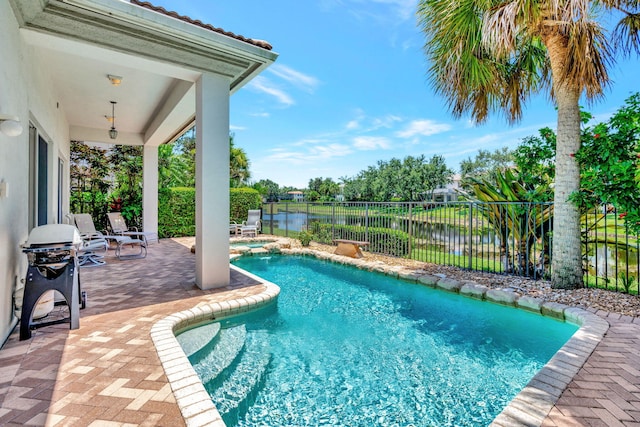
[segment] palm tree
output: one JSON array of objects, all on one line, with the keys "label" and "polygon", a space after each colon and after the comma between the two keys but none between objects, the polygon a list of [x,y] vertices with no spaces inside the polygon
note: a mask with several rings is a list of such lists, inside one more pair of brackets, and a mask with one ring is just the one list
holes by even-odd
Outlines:
[{"label": "palm tree", "polygon": [[234,142],[234,135],[230,133],[229,141],[230,139],[230,187],[241,187],[247,184],[250,177],[250,173],[249,169],[250,163],[246,155],[246,152],[241,148],[235,147]]},{"label": "palm tree", "polygon": [[[521,119],[523,102],[531,95],[545,90],[554,100],[558,115],[557,132],[552,278],[553,287],[570,289],[582,286],[579,216],[578,208],[569,201],[569,196],[579,190],[579,166],[574,157],[580,146],[580,118],[579,101],[584,94],[589,101],[601,96],[609,81],[607,69],[614,61],[613,53],[617,48],[625,55],[640,51],[640,2],[636,0],[502,0],[419,0],[418,19],[426,36],[425,51],[430,63],[430,77],[436,92],[445,97],[455,117],[469,112],[476,122],[483,122],[492,110],[502,111],[511,124]],[[596,19],[607,22],[608,15],[621,19],[610,35]]]}]

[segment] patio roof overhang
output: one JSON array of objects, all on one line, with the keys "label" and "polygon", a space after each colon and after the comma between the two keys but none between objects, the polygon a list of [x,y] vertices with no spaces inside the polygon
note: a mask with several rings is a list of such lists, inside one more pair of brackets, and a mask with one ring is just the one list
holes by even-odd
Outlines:
[{"label": "patio roof overhang", "polygon": [[[42,67],[56,89],[57,99],[53,100],[68,122],[71,140],[155,146],[169,141],[195,120],[195,83],[203,73],[210,73],[229,79],[230,94],[239,89],[274,61],[278,55],[258,43],[252,43],[198,26],[180,19],[122,0],[9,0],[20,25],[21,34],[26,44],[34,50],[39,63],[32,66]],[[116,101],[115,113],[118,136],[116,141],[109,139],[108,132],[111,125],[107,119],[111,114],[111,101]],[[114,87],[107,78],[108,74],[122,76],[122,84]]]}]

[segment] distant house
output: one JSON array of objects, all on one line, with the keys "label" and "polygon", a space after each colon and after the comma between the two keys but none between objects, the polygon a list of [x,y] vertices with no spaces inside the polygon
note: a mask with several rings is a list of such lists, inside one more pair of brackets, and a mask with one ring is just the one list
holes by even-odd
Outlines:
[{"label": "distant house", "polygon": [[290,191],[286,194],[290,195],[291,199],[292,200],[296,202],[303,202],[304,200],[304,193],[301,191]]},{"label": "distant house", "polygon": [[[458,197],[459,192],[461,189],[460,181],[461,182],[461,174],[454,174],[451,182],[443,187],[436,188],[432,194],[433,200],[430,201],[441,202],[456,201]],[[428,198],[431,198],[431,194],[427,194]]]}]

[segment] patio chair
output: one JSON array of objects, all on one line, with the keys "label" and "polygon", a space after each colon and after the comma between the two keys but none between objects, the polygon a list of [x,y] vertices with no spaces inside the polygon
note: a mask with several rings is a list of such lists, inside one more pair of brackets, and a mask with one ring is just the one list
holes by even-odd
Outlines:
[{"label": "patio chair", "polygon": [[237,235],[239,232],[241,225],[234,222],[231,222],[229,225],[229,230],[230,234]]},{"label": "patio chair", "polygon": [[145,244],[150,241],[154,241],[159,242],[157,233],[152,232],[138,231],[138,229],[134,227],[130,228],[128,227],[124,218],[120,212],[111,212],[107,214],[109,221],[111,230],[114,235],[128,236],[132,237],[134,236],[138,238],[143,240]]},{"label": "patio chair", "polygon": [[248,219],[241,224],[241,228],[255,227],[255,234],[259,233],[261,230],[261,218],[260,220],[261,213],[261,209],[255,210],[248,210]]},{"label": "patio chair", "polygon": [[[143,258],[147,256],[146,240],[135,238],[131,236],[113,235],[105,234],[96,230],[93,220],[90,214],[75,214],[71,216],[82,238],[88,241],[97,241],[101,239],[105,241],[108,248],[110,242],[115,244],[115,256],[120,260],[136,258]],[[123,255],[122,250],[125,245],[138,246],[140,250],[138,253]]]},{"label": "patio chair", "polygon": [[[97,232],[93,233],[83,233],[78,229],[82,241],[77,250],[78,256],[78,262],[79,266],[84,267],[100,266],[105,264],[104,255],[107,251],[109,247],[108,241]],[[78,228],[75,222],[75,216],[71,214],[66,215],[67,223],[77,228]]]}]

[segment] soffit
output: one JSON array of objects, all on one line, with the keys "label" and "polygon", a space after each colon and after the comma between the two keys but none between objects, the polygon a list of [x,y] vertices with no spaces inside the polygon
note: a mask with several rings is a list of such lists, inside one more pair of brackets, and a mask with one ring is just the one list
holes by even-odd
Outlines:
[{"label": "soffit", "polygon": [[[157,145],[165,141],[193,119],[195,112],[195,92],[193,85],[202,73],[211,73],[228,78],[232,94],[276,59],[277,54],[256,46],[123,1],[115,0],[10,0],[18,19],[25,42],[32,47],[39,66],[47,70],[71,129],[72,139],[93,140],[104,136],[110,125],[104,115],[111,115],[111,100],[116,101],[116,126],[119,132],[118,143]],[[122,84],[117,87],[111,86],[106,74],[123,76]]]}]

